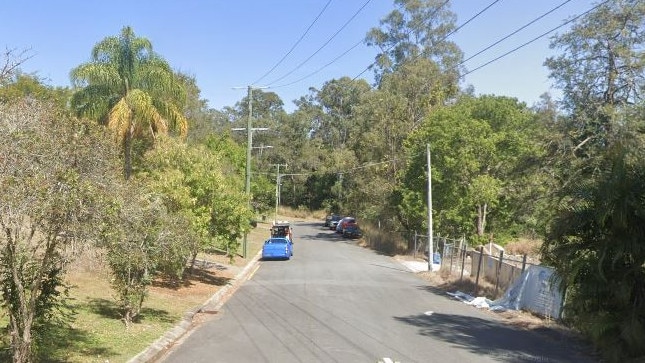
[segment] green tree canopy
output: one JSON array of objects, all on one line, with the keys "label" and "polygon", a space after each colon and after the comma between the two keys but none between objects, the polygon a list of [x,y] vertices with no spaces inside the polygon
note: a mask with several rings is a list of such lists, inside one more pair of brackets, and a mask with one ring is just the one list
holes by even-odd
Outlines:
[{"label": "green tree canopy", "polygon": [[70,89],[58,87],[57,88],[46,85],[42,79],[36,75],[25,74],[18,72],[12,77],[8,78],[7,82],[2,86],[0,86],[0,103],[5,103],[18,102],[24,98],[30,98],[48,102],[54,102],[58,109],[62,110],[66,108],[68,100],[71,94]]},{"label": "green tree canopy", "polygon": [[[531,137],[532,115],[525,105],[512,98],[497,96],[483,96],[476,98],[465,96],[454,105],[436,110],[426,120],[406,141],[409,163],[403,174],[399,197],[400,219],[411,230],[422,230],[426,228],[427,209],[424,202],[427,198],[426,144],[430,144],[432,156],[433,209],[437,232],[447,235],[459,236],[463,234],[483,236],[485,232],[505,232],[504,216],[512,213],[501,213],[500,209],[517,208],[523,201],[518,199],[518,183],[522,183],[527,161],[537,155],[537,144]],[[494,215],[500,219],[492,228],[487,226],[489,215]]]},{"label": "green tree canopy", "polygon": [[[589,336],[602,351],[608,362],[619,362],[645,357],[645,244],[645,135],[632,126],[613,130],[615,139],[595,165],[594,172],[587,177],[573,178],[558,194],[557,214],[542,249],[543,260],[554,267],[562,278],[567,297],[564,308],[564,315],[568,322]],[[643,120],[643,111],[631,116]]]},{"label": "green tree canopy", "polygon": [[68,262],[75,257],[74,251],[82,251],[86,245],[99,239],[99,227],[108,224],[105,217],[116,194],[114,189],[119,183],[117,158],[108,140],[105,129],[92,122],[70,118],[51,105],[32,99],[24,99],[7,105],[0,103],[0,131],[3,135],[0,145],[0,183],[3,189],[0,195],[0,226],[3,232],[0,236],[0,287],[2,295],[0,306],[8,319],[9,337],[14,362],[28,362],[39,356],[35,348],[45,342],[49,328],[63,316],[58,311],[65,296],[64,272]]}]

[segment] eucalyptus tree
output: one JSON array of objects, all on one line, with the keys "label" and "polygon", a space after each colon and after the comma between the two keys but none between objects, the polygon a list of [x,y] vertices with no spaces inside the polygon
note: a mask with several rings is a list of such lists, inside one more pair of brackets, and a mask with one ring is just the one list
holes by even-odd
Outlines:
[{"label": "eucalyptus tree", "polygon": [[127,26],[121,30],[120,35],[108,37],[96,44],[92,50],[90,62],[82,64],[71,71],[72,83],[77,89],[71,100],[72,109],[77,115],[97,120],[106,125],[113,131],[115,141],[124,151],[124,172],[126,179],[131,177],[134,141],[140,139],[152,144],[157,136],[175,130],[181,138],[187,135],[188,122],[182,111],[185,100],[185,91],[168,64],[162,57],[153,51],[152,44],[148,39],[136,36],[131,27]]},{"label": "eucalyptus tree", "polygon": [[[325,82],[320,90],[311,89],[315,94],[314,98],[317,104],[321,109],[324,116],[316,119],[312,126],[312,137],[321,139],[324,145],[331,150],[342,148],[349,147],[353,139],[360,136],[361,131],[358,124],[355,119],[355,108],[360,105],[365,94],[370,92],[371,88],[367,82],[361,79],[353,80],[347,76]],[[352,134],[358,132],[358,136]]]},{"label": "eucalyptus tree", "polygon": [[572,135],[574,143],[573,150],[578,156],[592,156],[595,149],[606,147],[614,124],[618,120],[611,114],[616,110],[642,101],[645,88],[645,3],[638,0],[620,0],[601,3],[591,12],[581,18],[567,31],[554,37],[551,43],[551,48],[563,50],[560,55],[548,58],[544,64],[550,69],[550,76],[563,93],[561,104],[571,116],[568,132]]},{"label": "eucalyptus tree", "polygon": [[454,83],[458,83],[459,73],[458,66],[463,56],[461,51],[455,43],[447,39],[450,34],[455,31],[456,15],[449,9],[449,2],[438,0],[394,0],[396,8],[380,21],[380,27],[371,29],[366,36],[366,44],[377,47],[379,51],[376,57],[375,67],[378,84],[384,75],[393,72],[406,63],[421,58],[427,59],[438,65],[441,71],[451,76]]},{"label": "eucalyptus tree", "polygon": [[320,89],[310,88],[308,95],[296,101],[297,111],[293,114],[301,132],[303,144],[309,146],[304,149],[306,157],[295,161],[307,175],[302,191],[305,200],[315,207],[325,206],[338,212],[342,209],[340,201],[346,200],[347,194],[341,192],[348,187],[345,183],[351,183],[351,175],[345,172],[357,166],[361,159],[354,152],[354,146],[362,136],[361,122],[356,119],[356,111],[365,95],[371,92],[371,88],[365,80],[353,80],[348,77],[342,77],[325,82]]},{"label": "eucalyptus tree", "polygon": [[186,98],[182,111],[191,126],[188,131],[187,138],[187,142],[192,143],[200,143],[209,137],[214,133],[219,132],[218,128],[221,124],[219,112],[208,107],[208,100],[202,98],[201,91],[197,85],[195,76],[176,71],[175,76],[185,90]]}]

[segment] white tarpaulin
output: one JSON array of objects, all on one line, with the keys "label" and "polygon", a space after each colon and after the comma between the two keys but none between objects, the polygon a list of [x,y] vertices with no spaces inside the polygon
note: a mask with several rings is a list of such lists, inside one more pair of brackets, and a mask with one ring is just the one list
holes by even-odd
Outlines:
[{"label": "white tarpaulin", "polygon": [[559,289],[559,285],[558,280],[555,275],[553,269],[542,266],[535,266],[531,265],[524,272],[509,288],[505,293],[503,297],[494,301],[489,300],[483,297],[474,297],[459,291],[448,294],[459,300],[479,308],[488,308],[495,311],[510,310],[527,310],[545,317],[560,319],[562,301],[562,295]]},{"label": "white tarpaulin", "polygon": [[522,275],[511,285],[502,298],[494,301],[494,305],[499,305],[508,309],[519,310],[527,310],[546,317],[559,319],[561,315],[562,299],[562,293],[559,286],[559,280],[552,269],[548,267],[542,266],[529,265]]}]

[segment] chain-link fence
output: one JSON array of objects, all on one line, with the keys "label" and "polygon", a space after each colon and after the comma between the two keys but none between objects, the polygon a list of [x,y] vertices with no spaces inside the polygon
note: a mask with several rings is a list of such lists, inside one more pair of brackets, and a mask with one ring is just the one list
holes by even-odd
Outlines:
[{"label": "chain-link fence", "polygon": [[[435,235],[433,239],[433,257],[434,268],[439,270],[442,275],[446,276],[457,277],[461,280],[465,278],[474,278],[475,290],[485,283],[494,285],[495,295],[506,290],[515,280],[519,278],[529,265],[539,265],[538,261],[530,261],[526,255],[505,255],[503,248],[493,244],[481,246],[476,249],[469,246],[465,238],[454,239]],[[419,234],[415,232],[411,244],[413,257],[417,259],[421,258],[428,259],[428,236]]]}]

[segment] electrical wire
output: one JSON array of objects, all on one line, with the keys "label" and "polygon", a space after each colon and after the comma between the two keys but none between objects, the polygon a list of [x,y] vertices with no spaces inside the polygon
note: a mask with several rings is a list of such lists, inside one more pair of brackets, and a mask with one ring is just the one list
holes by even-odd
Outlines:
[{"label": "electrical wire", "polygon": [[278,82],[287,77],[300,68],[310,60],[325,47],[355,18],[359,15],[362,10],[373,0],[367,0],[353,15],[347,22],[345,22],[343,26],[338,30],[320,47],[311,55],[293,69],[279,78],[269,83],[268,85],[272,85]]},{"label": "electrical wire", "polygon": [[268,71],[263,75],[251,84],[257,84],[277,68],[292,52],[304,38],[306,36],[313,26],[318,20],[326,10],[332,1],[333,0],[328,0],[328,1],[309,26],[305,31],[286,54]]},{"label": "electrical wire", "polygon": [[[470,18],[465,22],[450,32],[440,40],[436,43],[444,42],[449,36],[453,34],[459,30],[486,11],[495,4],[501,0],[495,0],[483,9],[476,14]],[[374,61],[367,67],[351,80],[355,80],[375,65],[376,65],[377,61]],[[435,12],[435,13],[448,2],[448,0],[439,6]],[[390,50],[395,46],[393,44],[390,48],[386,49],[386,52]],[[419,56],[416,56],[411,59],[414,60]]]},{"label": "electrical wire", "polygon": [[363,40],[361,40],[355,44],[344,52],[326,64],[315,71],[294,81],[284,84],[271,87],[274,88],[279,88],[289,86],[300,82],[311,77],[316,74],[323,70],[334,63],[354,49],[363,43]]},{"label": "electrical wire", "polygon": [[[532,39],[513,49],[463,74],[462,77],[466,75],[474,72],[496,61],[505,57],[547,35],[573,22],[611,1],[612,0],[605,0],[586,11],[572,18]],[[559,5],[513,32],[462,62],[462,63],[467,61],[487,50],[539,20],[556,10],[570,1],[568,0]],[[373,163],[368,163],[355,167],[335,172],[331,171],[331,173],[342,174],[346,174],[359,169],[400,161],[401,160],[397,158],[385,161]],[[463,24],[459,28],[463,27],[466,24],[491,6],[499,0],[497,0]],[[315,173],[311,172],[307,173],[291,174],[294,175],[310,175]],[[356,77],[359,76],[374,65],[373,63]],[[357,46],[357,44],[337,58],[339,58],[346,53]],[[412,156],[412,157],[420,155],[421,153],[417,154]],[[457,29],[449,34],[454,33]],[[443,40],[447,39],[446,35]]]},{"label": "electrical wire", "polygon": [[562,3],[543,14],[509,34],[503,37],[490,45],[479,51],[473,55],[459,63],[456,67],[460,66],[479,55],[495,46],[514,35],[548,15],[552,13],[563,6],[573,0],[567,0]]},{"label": "electrical wire", "polygon": [[440,43],[444,41],[451,35],[457,32],[458,31],[473,20],[486,11],[494,5],[500,1],[501,0],[495,0],[483,9],[476,14],[470,18],[465,22],[456,28],[454,29],[446,35],[440,40],[437,42]]},{"label": "electrical wire", "polygon": [[[289,86],[300,82],[313,76],[339,60],[339,59],[343,57],[363,43],[365,39],[361,39],[356,43],[339,55],[324,65],[313,72],[294,81],[284,84],[276,86],[272,86],[272,88],[279,88]],[[434,16],[441,8],[447,4],[451,0],[446,0],[433,12],[431,16]],[[386,51],[389,51],[395,45],[391,45]],[[409,35],[413,30],[409,30],[406,35]]]},{"label": "electrical wire", "polygon": [[513,53],[522,48],[534,42],[558,29],[574,21],[596,9],[612,0],[606,0],[598,4],[585,12],[578,15],[566,21],[558,26],[551,29],[511,50],[481,65],[461,75],[463,77],[476,71]]}]

